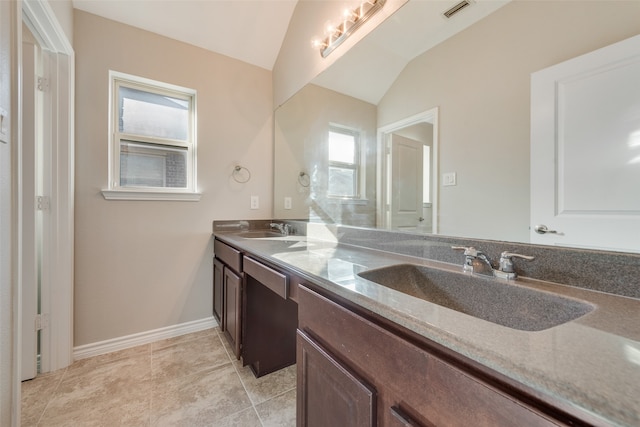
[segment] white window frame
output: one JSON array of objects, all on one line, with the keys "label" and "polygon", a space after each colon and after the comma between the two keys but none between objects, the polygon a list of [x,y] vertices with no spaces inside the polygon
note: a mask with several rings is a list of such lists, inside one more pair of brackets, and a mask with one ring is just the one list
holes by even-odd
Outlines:
[{"label": "white window frame", "polygon": [[[109,165],[108,188],[101,191],[106,200],[175,200],[196,201],[200,200],[201,193],[197,192],[196,117],[196,90],[110,70],[109,79]],[[189,124],[187,141],[180,141],[128,134],[119,132],[119,87],[130,88],[173,97],[189,101]],[[152,187],[136,186],[120,186],[120,160],[121,140],[154,144],[187,149],[187,188]]]},{"label": "white window frame", "polygon": [[346,196],[331,194],[328,189],[328,182],[327,185],[327,197],[332,199],[353,200],[362,200],[361,196],[364,191],[364,182],[363,175],[364,163],[362,157],[362,135],[358,130],[344,126],[331,123],[329,126],[327,133],[327,155],[328,157],[329,133],[332,132],[353,136],[355,143],[354,164],[335,161],[330,161],[327,156],[327,180],[328,178],[328,171],[330,167],[354,170],[355,182],[355,191],[353,196]]}]

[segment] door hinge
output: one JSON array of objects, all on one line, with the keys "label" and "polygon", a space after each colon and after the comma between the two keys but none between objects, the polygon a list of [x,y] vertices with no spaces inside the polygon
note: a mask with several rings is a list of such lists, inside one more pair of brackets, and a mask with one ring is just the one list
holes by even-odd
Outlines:
[{"label": "door hinge", "polygon": [[47,78],[43,77],[38,77],[37,80],[37,84],[36,86],[38,91],[44,92],[48,91],[49,87],[49,82]]},{"label": "door hinge", "polygon": [[48,315],[44,314],[37,314],[35,318],[35,330],[38,331],[49,328],[49,319]]},{"label": "door hinge", "polygon": [[48,211],[50,208],[50,201],[49,197],[45,196],[37,196],[36,199],[36,209],[40,211]]}]

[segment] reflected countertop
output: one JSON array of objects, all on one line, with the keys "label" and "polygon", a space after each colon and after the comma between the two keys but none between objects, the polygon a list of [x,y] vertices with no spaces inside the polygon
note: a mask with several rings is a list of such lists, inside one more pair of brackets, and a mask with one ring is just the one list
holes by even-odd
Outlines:
[{"label": "reflected countertop", "polygon": [[573,407],[606,425],[640,426],[640,300],[533,279],[520,278],[513,284],[584,301],[596,306],[593,311],[573,321],[541,331],[521,331],[489,322],[410,296],[359,277],[357,273],[391,265],[408,263],[461,272],[461,266],[303,236],[244,238],[240,232],[215,233],[216,238],[311,281],[327,290],[414,332],[461,354],[529,387],[539,394],[563,407]]}]

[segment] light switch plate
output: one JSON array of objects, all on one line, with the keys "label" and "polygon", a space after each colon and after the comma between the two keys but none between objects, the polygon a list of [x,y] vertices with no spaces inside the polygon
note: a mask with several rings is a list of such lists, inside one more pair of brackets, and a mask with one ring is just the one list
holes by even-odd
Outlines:
[{"label": "light switch plate", "polygon": [[449,173],[443,173],[442,178],[442,185],[445,186],[455,186],[456,184],[456,174],[455,172],[451,172]]},{"label": "light switch plate", "polygon": [[290,197],[284,197],[284,209],[288,210],[292,209],[292,198]]}]

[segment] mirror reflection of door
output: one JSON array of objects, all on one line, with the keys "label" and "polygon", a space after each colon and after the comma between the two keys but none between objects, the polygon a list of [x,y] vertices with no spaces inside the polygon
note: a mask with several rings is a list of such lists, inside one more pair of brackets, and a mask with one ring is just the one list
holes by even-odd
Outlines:
[{"label": "mirror reflection of door", "polygon": [[[640,159],[640,35],[566,61],[532,74],[531,201],[531,243],[556,245],[630,252],[640,252]],[[536,225],[545,225],[548,231],[536,231]]]},{"label": "mirror reflection of door", "polygon": [[391,157],[390,180],[390,225],[392,229],[401,229],[412,230],[420,227],[425,220],[423,209],[423,178],[425,171],[428,175],[429,167],[424,168],[423,161],[423,142],[395,134],[391,134],[389,140],[391,148],[389,153]]},{"label": "mirror reflection of door", "polygon": [[437,199],[437,163],[437,109],[433,109],[378,129],[380,141],[384,143],[385,155],[381,157],[383,181],[381,185],[384,189],[382,193],[382,222],[386,228],[398,230],[415,231],[426,233],[437,233],[436,205]]}]

